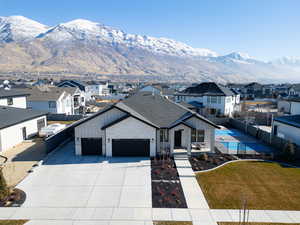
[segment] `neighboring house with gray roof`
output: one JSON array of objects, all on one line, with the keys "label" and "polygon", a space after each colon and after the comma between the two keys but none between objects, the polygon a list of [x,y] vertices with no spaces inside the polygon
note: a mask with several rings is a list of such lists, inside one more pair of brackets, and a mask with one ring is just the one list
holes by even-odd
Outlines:
[{"label": "neighboring house with gray roof", "polygon": [[45,86],[47,87],[39,88],[35,87],[26,89],[23,90],[30,94],[27,99],[27,107],[32,109],[37,110],[43,111],[51,113],[62,114],[70,115],[74,114],[74,110],[72,107],[73,102],[72,104],[73,99],[71,94],[67,92],[64,88],[53,87],[49,87]]},{"label": "neighboring house with gray roof", "polygon": [[152,85],[146,85],[138,89],[137,92],[149,92],[162,95],[168,97],[169,99],[173,99],[175,93],[173,89],[166,85],[162,84],[154,84]]},{"label": "neighboring house with gray roof", "polygon": [[29,109],[18,108],[5,106],[0,106],[0,151],[5,151],[19,144],[25,140],[37,134],[42,127],[46,126],[47,122],[46,115],[48,113]]},{"label": "neighboring house with gray roof", "polygon": [[75,144],[76,154],[81,155],[96,154],[108,156],[153,156],[165,152],[173,154],[175,148],[184,149],[190,154],[192,150],[192,146],[197,146],[203,151],[214,151],[215,133],[215,129],[219,127],[209,120],[193,111],[160,95],[149,92],[140,92],[116,104],[109,106],[89,117],[75,123]]},{"label": "neighboring house with gray roof", "polygon": [[27,106],[27,99],[26,99],[29,94],[27,92],[16,89],[10,90],[1,89],[0,92],[0,106],[7,106],[21,108],[26,108]]},{"label": "neighboring house with gray roof", "polygon": [[298,115],[283,116],[275,118],[272,125],[272,131],[274,135],[285,139],[290,141],[300,146],[300,114]]},{"label": "neighboring house with gray roof", "polygon": [[182,91],[175,94],[175,98],[176,102],[187,102],[185,103],[197,102],[205,108],[201,111],[204,116],[209,117],[220,115],[232,117],[235,112],[240,111],[240,96],[238,92],[233,91],[228,88],[213,82],[203,82],[198,85],[189,87]]}]

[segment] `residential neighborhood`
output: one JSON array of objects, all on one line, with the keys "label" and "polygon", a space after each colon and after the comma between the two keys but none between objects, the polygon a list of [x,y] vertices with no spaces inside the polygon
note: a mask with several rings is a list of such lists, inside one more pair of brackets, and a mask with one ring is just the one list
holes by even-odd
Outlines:
[{"label": "residential neighborhood", "polygon": [[[277,85],[268,86],[255,84],[219,84],[215,82],[202,82],[195,84],[142,83],[127,85],[105,82],[57,81],[51,84],[46,82],[37,86],[10,87],[1,89],[0,105],[0,143],[1,157],[8,161],[4,164],[3,174],[9,185],[16,187],[12,193],[19,198],[6,205],[16,204],[21,208],[11,211],[12,218],[32,219],[37,212],[40,220],[45,221],[51,219],[63,224],[62,218],[81,224],[84,219],[98,221],[113,221],[124,220],[140,222],[173,220],[199,222],[210,225],[220,221],[227,221],[225,214],[237,221],[239,220],[231,210],[240,210],[242,199],[241,195],[221,195],[217,192],[212,196],[206,184],[213,185],[210,175],[229,180],[233,178],[217,174],[224,169],[238,169],[239,173],[246,173],[249,169],[263,176],[269,173],[270,168],[265,168],[263,163],[254,167],[250,162],[272,161],[272,170],[278,170],[277,163],[284,163],[293,166],[298,166],[300,153],[300,117],[298,96],[288,91],[284,97],[277,94]],[[264,205],[250,199],[254,197],[254,193],[246,192],[249,198],[250,220],[257,221],[257,216],[251,209],[262,209],[264,218],[259,221],[268,222],[281,221],[269,210],[299,210],[298,201],[290,200],[282,205],[273,204],[267,196],[264,197]],[[283,220],[297,221],[296,216],[288,211],[281,211]],[[54,214],[49,208],[64,210],[59,214]],[[233,193],[233,186],[222,184]],[[276,179],[282,180],[280,168]],[[48,193],[42,197],[39,193],[44,191]],[[248,184],[241,183],[245,191]],[[84,194],[87,190],[92,190],[89,195]],[[116,95],[125,96],[117,100]],[[291,188],[287,182],[284,188]],[[291,196],[297,199],[297,192]],[[281,194],[278,199],[285,201]]]}]

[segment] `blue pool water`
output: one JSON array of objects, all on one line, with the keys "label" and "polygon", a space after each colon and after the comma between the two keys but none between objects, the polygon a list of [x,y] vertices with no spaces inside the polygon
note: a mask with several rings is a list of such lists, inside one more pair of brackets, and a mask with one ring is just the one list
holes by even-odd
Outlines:
[{"label": "blue pool water", "polygon": [[241,133],[239,131],[233,130],[215,130],[215,135],[218,136],[224,135],[237,136],[241,136]]},{"label": "blue pool water", "polygon": [[257,143],[251,143],[233,142],[221,142],[226,148],[230,150],[243,151],[251,151],[267,152],[271,152],[272,150],[267,146]]}]

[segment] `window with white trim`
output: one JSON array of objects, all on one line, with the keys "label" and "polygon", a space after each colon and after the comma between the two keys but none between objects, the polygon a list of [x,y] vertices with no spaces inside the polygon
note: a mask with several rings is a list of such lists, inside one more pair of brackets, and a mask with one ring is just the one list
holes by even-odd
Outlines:
[{"label": "window with white trim", "polygon": [[191,142],[204,142],[205,138],[205,132],[204,130],[200,130],[192,129],[191,132]]}]

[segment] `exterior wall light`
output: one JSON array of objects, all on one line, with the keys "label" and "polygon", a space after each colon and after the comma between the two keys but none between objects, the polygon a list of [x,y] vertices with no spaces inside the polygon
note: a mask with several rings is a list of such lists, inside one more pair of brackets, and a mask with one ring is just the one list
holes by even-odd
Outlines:
[{"label": "exterior wall light", "polygon": [[107,142],[110,143],[110,138],[107,138]]}]

